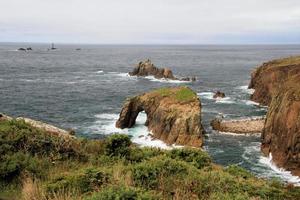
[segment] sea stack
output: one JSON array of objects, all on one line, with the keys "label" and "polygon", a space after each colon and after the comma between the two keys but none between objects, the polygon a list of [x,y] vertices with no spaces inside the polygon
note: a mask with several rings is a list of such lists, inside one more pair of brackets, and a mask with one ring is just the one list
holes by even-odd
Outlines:
[{"label": "sea stack", "polygon": [[272,155],[273,160],[279,167],[283,167],[288,170],[292,171],[293,174],[300,175],[300,56],[274,60],[264,64],[255,70],[252,74],[252,78],[249,87],[255,89],[255,91],[251,98],[253,100],[263,105],[268,105],[269,107],[261,139],[262,143],[261,148],[262,152],[267,156]]},{"label": "sea stack", "polygon": [[127,100],[124,104],[118,120],[116,123],[116,127],[121,128],[131,128],[134,124],[139,112],[145,111],[147,115],[147,120],[145,124],[152,133],[154,137],[163,141],[169,144],[176,144],[197,147],[201,147],[203,144],[203,136],[205,132],[201,123],[201,103],[195,92],[193,92],[189,87],[175,87],[173,88],[162,88],[133,97]]}]

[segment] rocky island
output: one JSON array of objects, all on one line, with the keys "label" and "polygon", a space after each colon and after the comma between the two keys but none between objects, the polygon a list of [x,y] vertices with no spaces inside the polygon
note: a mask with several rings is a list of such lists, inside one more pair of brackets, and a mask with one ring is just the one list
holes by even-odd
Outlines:
[{"label": "rocky island", "polygon": [[133,71],[128,74],[131,76],[153,76],[158,79],[163,79],[161,78],[173,80],[190,81],[196,81],[196,78],[194,77],[190,78],[190,77],[181,78],[181,79],[174,76],[172,71],[168,68],[160,68],[156,67],[148,58],[148,60],[139,62],[139,64],[135,67]]},{"label": "rocky island", "polygon": [[133,126],[140,111],[145,111],[147,115],[146,125],[155,138],[159,139],[169,144],[176,144],[197,147],[201,147],[203,143],[203,138],[204,130],[201,123],[201,103],[195,92],[193,92],[189,87],[177,87],[173,88],[163,88],[130,98],[124,104],[118,120],[115,127],[122,128],[129,128]]},{"label": "rocky island", "polygon": [[269,107],[261,138],[262,142],[261,148],[263,153],[267,156],[271,154],[274,162],[279,166],[291,171],[296,175],[300,175],[300,56],[296,57],[292,57],[274,60],[266,63],[254,70],[249,87],[255,89],[255,91],[251,98],[253,100],[263,105],[268,105]]}]

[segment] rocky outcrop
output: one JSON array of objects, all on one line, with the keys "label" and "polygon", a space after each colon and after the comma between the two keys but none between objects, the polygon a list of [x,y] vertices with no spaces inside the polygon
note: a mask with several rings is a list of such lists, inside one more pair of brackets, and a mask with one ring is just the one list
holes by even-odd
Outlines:
[{"label": "rocky outcrop", "polygon": [[217,119],[212,120],[211,125],[213,129],[222,132],[227,132],[241,134],[248,134],[261,133],[263,129],[265,119],[261,118],[257,119],[252,119],[232,120],[228,121],[222,120],[217,118]]},{"label": "rocky outcrop", "polygon": [[[22,120],[26,123],[35,128],[41,129],[48,133],[52,135],[61,137],[64,139],[68,139],[75,138],[74,133],[74,131],[67,131],[46,123],[39,121],[34,120],[29,118],[19,117],[14,120]],[[4,114],[0,113],[0,121],[6,120],[10,121],[15,119],[11,117]]]},{"label": "rocky outcrop", "polygon": [[259,67],[254,70],[251,75],[251,81],[248,88],[255,89],[254,93],[252,95],[250,99],[261,104],[262,105],[269,105],[271,102],[273,96],[277,94],[280,90],[280,88],[283,84],[285,82],[291,77],[296,74],[300,74],[300,56],[296,57],[292,57],[281,59],[274,60],[266,63]]},{"label": "rocky outcrop", "polygon": [[213,95],[213,98],[225,98],[225,93],[218,91]]},{"label": "rocky outcrop", "polygon": [[142,61],[136,66],[132,72],[129,72],[129,75],[132,76],[153,76],[158,79],[162,79],[163,78],[173,80],[191,81],[195,81],[197,79],[194,77],[187,77],[179,79],[174,76],[172,71],[168,68],[160,68],[156,67],[149,59],[145,61]]},{"label": "rocky outcrop", "polygon": [[189,87],[177,87],[173,88],[164,88],[156,90],[137,96],[131,98],[126,101],[123,107],[118,120],[116,123],[116,127],[121,128],[130,128],[134,125],[139,112],[144,111],[147,115],[146,125],[155,138],[162,140],[168,144],[174,144],[191,146],[196,147],[201,147],[203,143],[203,138],[204,130],[201,123],[201,103],[195,92],[193,92]]},{"label": "rocky outcrop", "polygon": [[294,174],[300,176],[300,74],[293,77],[289,77],[288,81],[282,85],[280,92],[273,96],[270,104],[268,113],[261,139],[262,141],[261,150],[267,157],[271,152],[273,160],[279,167],[283,167],[290,171]]}]

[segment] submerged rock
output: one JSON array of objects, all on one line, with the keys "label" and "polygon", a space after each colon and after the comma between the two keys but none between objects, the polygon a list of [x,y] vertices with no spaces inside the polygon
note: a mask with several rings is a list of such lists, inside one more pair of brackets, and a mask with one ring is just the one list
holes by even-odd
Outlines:
[{"label": "submerged rock", "polygon": [[145,111],[147,115],[146,125],[155,138],[162,140],[168,144],[174,144],[201,147],[203,143],[203,138],[204,130],[201,123],[201,103],[195,92],[193,92],[189,87],[177,87],[173,88],[163,88],[139,95],[131,98],[126,101],[123,107],[118,120],[116,123],[116,127],[121,128],[129,128],[134,127],[137,116],[141,111]]},{"label": "submerged rock", "polygon": [[168,68],[160,68],[156,67],[148,58],[148,60],[139,62],[139,64],[135,67],[133,71],[128,73],[131,76],[153,76],[158,79],[162,79],[163,78],[173,80],[191,81],[195,81],[197,79],[194,77],[190,78],[188,77],[180,79],[179,79],[174,76],[172,71]]},{"label": "submerged rock", "polygon": [[211,125],[213,129],[219,131],[223,132],[227,132],[241,134],[261,133],[263,129],[265,119],[261,118],[257,119],[249,119],[235,120],[225,121],[217,118],[217,119],[212,120]]},{"label": "submerged rock", "polygon": [[213,95],[213,98],[225,98],[225,93],[218,91]]},{"label": "submerged rock", "polygon": [[26,51],[26,49],[24,48],[19,48],[18,51]]}]

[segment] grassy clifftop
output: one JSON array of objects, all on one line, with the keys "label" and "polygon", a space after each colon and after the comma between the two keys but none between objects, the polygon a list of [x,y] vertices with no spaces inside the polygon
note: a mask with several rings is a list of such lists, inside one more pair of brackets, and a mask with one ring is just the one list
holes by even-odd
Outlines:
[{"label": "grassy clifftop", "polygon": [[78,200],[151,199],[231,199],[297,199],[300,195],[300,190],[291,186],[285,186],[275,180],[269,181],[257,178],[245,170],[236,166],[231,166],[227,168],[223,168],[212,163],[211,158],[202,150],[187,148],[166,151],[154,148],[141,148],[134,146],[126,135],[114,135],[102,141],[98,140],[75,139],[67,141],[30,126],[21,121],[0,121],[0,199],[9,199],[42,200],[51,199],[60,200]]}]

